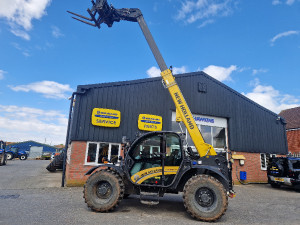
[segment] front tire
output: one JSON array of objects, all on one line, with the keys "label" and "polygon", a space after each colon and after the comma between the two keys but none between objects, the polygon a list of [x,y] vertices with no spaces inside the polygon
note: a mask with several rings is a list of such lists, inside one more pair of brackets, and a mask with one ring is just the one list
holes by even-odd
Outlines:
[{"label": "front tire", "polygon": [[13,159],[13,155],[14,154],[10,153],[5,154],[8,156],[6,156],[7,160],[12,160]]},{"label": "front tire", "polygon": [[7,163],[7,158],[5,154],[4,159],[3,165],[6,165]]},{"label": "front tire", "polygon": [[89,177],[84,187],[84,194],[85,202],[87,203],[88,207],[95,211],[100,212],[108,212],[113,210],[116,208],[123,198],[124,192],[124,184],[121,178],[118,174],[111,170],[100,170]]},{"label": "front tire", "polygon": [[1,157],[0,160],[0,166],[5,165],[4,162],[5,164],[4,160],[5,162],[5,155],[3,153],[2,157],[0,156]]},{"label": "front tire", "polygon": [[270,183],[272,188],[280,188],[281,186],[281,184],[273,182]]},{"label": "front tire", "polygon": [[23,155],[19,156],[19,159],[22,160],[26,160],[27,158],[27,156],[26,155]]},{"label": "front tire", "polygon": [[224,214],[227,209],[228,203],[228,197],[225,190],[223,185],[218,180],[213,177],[206,175],[196,175],[188,180],[184,187],[184,192],[183,197],[184,201],[184,205],[188,213],[195,219],[208,222],[212,222],[218,220]]}]

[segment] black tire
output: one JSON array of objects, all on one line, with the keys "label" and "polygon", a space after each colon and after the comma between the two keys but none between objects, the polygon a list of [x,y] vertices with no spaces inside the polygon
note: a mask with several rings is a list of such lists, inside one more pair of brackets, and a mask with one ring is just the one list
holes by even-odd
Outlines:
[{"label": "black tire", "polygon": [[12,153],[6,153],[6,156],[7,160],[12,160],[14,158]]},{"label": "black tire", "polygon": [[5,155],[3,153],[2,156],[0,154],[0,166],[5,165],[4,163],[5,159]]},{"label": "black tire", "polygon": [[27,159],[27,155],[20,155],[19,158],[21,160],[26,160]]},{"label": "black tire", "polygon": [[228,204],[228,197],[224,188],[223,184],[213,177],[206,175],[196,175],[188,180],[184,187],[184,193],[183,195],[184,205],[188,213],[195,219],[208,222],[212,222],[217,220],[222,217],[222,215],[226,212]]},{"label": "black tire", "polygon": [[281,184],[273,182],[269,183],[271,184],[271,187],[276,188],[280,188],[281,186]]},{"label": "black tire", "polygon": [[50,163],[46,168],[49,172],[55,172],[57,168],[58,169],[63,169],[63,162],[65,154],[65,152],[61,153],[60,155],[56,156],[55,157],[53,161],[51,162]]},{"label": "black tire", "polygon": [[124,192],[124,184],[120,176],[115,172],[111,170],[100,170],[90,176],[84,186],[84,198],[89,208],[90,208],[94,211],[101,212],[108,212],[114,210],[119,204],[123,198]]},{"label": "black tire", "polygon": [[3,165],[6,165],[7,163],[7,158],[5,154],[4,159]]}]

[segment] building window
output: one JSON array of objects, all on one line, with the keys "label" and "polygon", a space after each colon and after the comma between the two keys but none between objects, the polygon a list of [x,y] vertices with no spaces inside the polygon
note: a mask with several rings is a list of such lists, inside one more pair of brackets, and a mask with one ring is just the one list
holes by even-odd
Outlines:
[{"label": "building window", "polygon": [[269,159],[272,157],[276,157],[276,154],[269,154],[261,153],[260,156],[261,166],[261,170],[267,170],[268,162],[269,164]]},{"label": "building window", "polygon": [[[226,144],[226,128],[222,127],[217,127],[201,125],[197,125],[202,135],[205,142],[213,146],[214,148],[217,152],[221,152],[225,150]],[[194,145],[192,140],[185,126],[182,126],[183,130],[186,134],[186,138],[187,144],[193,148],[194,148]],[[176,132],[181,132],[181,131],[177,122],[172,122],[172,130]]]},{"label": "building window", "polygon": [[[224,152],[225,148],[227,144],[227,119],[225,118],[216,117],[208,116],[193,114],[193,116],[198,127],[202,135],[205,142],[213,146],[217,153],[218,152]],[[182,130],[181,130],[179,125],[176,121],[176,113],[172,111],[172,131],[177,132],[185,132],[186,134],[186,141],[188,146],[192,147],[193,150],[196,151],[196,149],[192,140],[186,128],[182,122]]]},{"label": "building window", "polygon": [[88,142],[87,145],[86,155],[85,160],[85,164],[89,165],[94,164],[98,164],[103,163],[106,159],[111,162],[116,162],[118,161],[118,157],[120,154],[121,144],[115,143],[95,142]]}]

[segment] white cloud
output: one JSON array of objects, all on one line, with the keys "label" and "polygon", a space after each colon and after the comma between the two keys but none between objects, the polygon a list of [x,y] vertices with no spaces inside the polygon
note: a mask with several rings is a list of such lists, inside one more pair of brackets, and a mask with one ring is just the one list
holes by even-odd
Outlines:
[{"label": "white cloud", "polygon": [[69,97],[67,96],[69,95],[65,94],[73,91],[68,84],[62,84],[52,81],[40,81],[42,82],[37,82],[26,85],[13,86],[9,86],[11,89],[18,92],[19,91],[28,92],[32,91],[34,92],[43,94],[43,96],[47,98],[62,99]]},{"label": "white cloud", "polygon": [[202,25],[207,25],[208,23],[212,23],[212,18],[220,17],[224,17],[230,15],[232,12],[232,6],[235,2],[231,0],[187,0],[183,2],[181,2],[181,8],[178,12],[176,19],[180,20],[184,20],[187,23],[193,23],[199,20],[205,20],[210,22],[202,22]]},{"label": "white cloud", "polygon": [[278,113],[283,110],[286,109],[296,107],[300,105],[300,100],[293,96],[287,94],[283,94],[281,93],[273,87],[271,86],[267,86],[261,85],[258,79],[257,78],[254,82],[254,88],[251,93],[244,94],[246,93],[242,93],[247,97],[266,108],[276,113]]},{"label": "white cloud", "polygon": [[63,34],[62,34],[60,29],[58,27],[54,26],[50,27],[52,28],[52,33],[53,37],[57,38],[62,37],[65,35]]},{"label": "white cloud", "polygon": [[32,29],[32,19],[40,19],[46,14],[45,10],[47,6],[51,3],[51,0],[0,0],[0,18],[5,18],[8,22],[11,28],[11,32],[17,36],[21,37],[27,40],[31,39],[27,32]]},{"label": "white cloud", "polygon": [[232,65],[229,67],[228,68],[224,67],[217,66],[213,65],[211,65],[205,68],[204,68],[203,72],[204,72],[211,76],[220,81],[231,80],[231,76],[230,78],[231,73],[237,70],[237,66],[236,65]]},{"label": "white cloud", "polygon": [[202,28],[206,26],[215,22],[214,20],[210,19],[208,20],[206,20],[199,25],[198,28]]},{"label": "white cloud", "polygon": [[272,3],[273,5],[277,5],[281,4],[281,1],[279,0],[273,0]]},{"label": "white cloud", "polygon": [[0,80],[4,79],[4,75],[6,72],[2,70],[0,70]]},{"label": "white cloud", "polygon": [[286,37],[293,35],[298,35],[300,32],[300,31],[286,31],[288,32],[283,32],[276,35],[270,40],[272,47],[276,41],[281,38]]},{"label": "white cloud", "polygon": [[149,77],[159,77],[161,72],[160,69],[154,66],[152,67],[151,68],[146,71],[148,72],[146,72]]},{"label": "white cloud", "polygon": [[287,0],[286,3],[287,5],[291,5],[294,4],[295,0]]},{"label": "white cloud", "polygon": [[172,69],[173,71],[174,76],[176,74],[180,74],[187,73],[188,72],[186,67],[184,66],[181,67],[177,68],[179,67],[175,67]]},{"label": "white cloud", "polygon": [[25,107],[20,107],[13,105],[0,105],[0,133],[1,139],[8,141],[23,141],[32,140],[44,143],[45,138],[47,139],[47,143],[58,144],[64,143],[65,141],[67,126],[67,122],[68,120],[66,115],[58,111],[52,110],[44,110],[35,108]]},{"label": "white cloud", "polygon": [[[146,71],[148,72],[146,72],[149,77],[159,77],[161,72],[160,69],[154,66],[152,67],[151,68]],[[173,74],[180,74],[188,72],[186,67],[184,66],[180,67],[174,67],[173,70]]]},{"label": "white cloud", "polygon": [[279,5],[284,3],[284,1],[286,5],[290,5],[289,6],[294,4],[295,2],[295,0],[285,0],[287,1],[279,0],[273,0],[272,3],[274,5]]},{"label": "white cloud", "polygon": [[268,69],[264,69],[263,68],[259,69],[254,69],[252,70],[252,74],[255,75],[261,73],[267,73],[268,71]]}]

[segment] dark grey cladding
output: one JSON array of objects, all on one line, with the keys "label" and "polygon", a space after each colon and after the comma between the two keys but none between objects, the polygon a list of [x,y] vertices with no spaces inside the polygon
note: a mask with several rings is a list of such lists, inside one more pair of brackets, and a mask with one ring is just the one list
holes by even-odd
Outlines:
[{"label": "dark grey cladding", "polygon": [[[84,95],[77,95],[74,111],[70,137],[72,141],[102,141],[116,143],[120,143],[123,136],[126,136],[133,141],[138,131],[138,114],[151,114],[163,116],[163,130],[171,130],[171,119],[172,111],[175,111],[174,103],[169,95],[168,90],[164,89],[161,83],[161,78],[150,78],[139,80],[79,86],[77,91],[87,90]],[[278,120],[278,115],[259,105],[215,79],[202,72],[184,74],[175,76],[178,83],[192,112],[192,113],[226,118],[228,119],[228,137],[229,149],[236,151],[247,152],[287,154],[288,153],[285,129],[285,125],[282,120]],[[93,108],[102,108],[115,109],[121,111],[121,124],[119,128],[112,128],[96,127],[91,124],[91,116]]]}]

